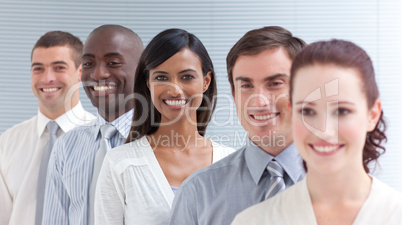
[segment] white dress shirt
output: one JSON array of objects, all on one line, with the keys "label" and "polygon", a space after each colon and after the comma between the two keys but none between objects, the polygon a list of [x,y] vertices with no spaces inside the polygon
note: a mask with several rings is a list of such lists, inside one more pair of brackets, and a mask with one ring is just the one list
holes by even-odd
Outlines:
[{"label": "white dress shirt", "polygon": [[[46,124],[51,120],[45,116],[38,110],[37,116],[18,124],[7,130],[0,136],[0,225],[35,225],[36,200],[38,180],[38,174],[44,148],[49,138],[49,134],[46,128]],[[96,117],[85,111],[79,101],[77,106],[55,119],[60,128],[57,134],[58,137],[77,126],[83,125]]]},{"label": "white dress shirt", "polygon": [[[273,225],[315,225],[317,224],[310,196],[306,181],[306,177],[303,180],[281,193],[263,202],[249,208],[237,215],[232,225],[262,225],[266,224]],[[357,216],[352,225],[402,225],[402,194],[373,177],[369,195],[360,209]]]},{"label": "white dress shirt", "polygon": [[[174,193],[158,162],[150,145],[145,136],[135,141],[113,149],[106,154],[102,168],[100,172],[96,189],[95,202],[95,225],[135,225],[139,224],[150,225],[165,225],[169,222]],[[213,163],[234,152],[233,148],[223,146],[213,142]]]}]

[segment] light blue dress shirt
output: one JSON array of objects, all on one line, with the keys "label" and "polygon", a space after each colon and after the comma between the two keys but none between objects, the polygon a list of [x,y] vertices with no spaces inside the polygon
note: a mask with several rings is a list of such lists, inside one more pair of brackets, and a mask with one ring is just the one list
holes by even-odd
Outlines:
[{"label": "light blue dress shirt", "polygon": [[[43,217],[42,225],[88,225],[89,207],[89,189],[92,178],[94,161],[96,153],[99,148],[101,138],[100,127],[107,123],[98,113],[97,119],[88,125],[79,127],[68,132],[57,140],[53,148],[48,168]],[[133,114],[133,110],[131,110],[110,123],[117,128],[118,132],[110,139],[112,148],[124,144],[129,133],[131,126]]]},{"label": "light blue dress shirt", "polygon": [[[214,164],[196,172],[183,182],[174,199],[170,224],[175,225],[229,225],[237,214],[247,208],[264,200],[268,189],[270,176],[266,169],[267,165],[273,158],[273,157],[248,140],[247,145]],[[287,188],[303,178],[305,174],[302,164],[302,160],[293,143],[274,158],[281,164],[285,172],[284,177]]]}]

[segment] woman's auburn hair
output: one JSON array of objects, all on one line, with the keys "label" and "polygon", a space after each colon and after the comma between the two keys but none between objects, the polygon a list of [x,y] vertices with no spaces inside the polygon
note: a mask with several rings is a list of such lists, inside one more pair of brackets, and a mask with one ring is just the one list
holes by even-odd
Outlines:
[{"label": "woman's auburn hair", "polygon": [[[291,69],[290,86],[290,102],[292,102],[292,95],[294,84],[294,80],[298,70],[304,67],[318,64],[319,65],[335,65],[346,68],[352,68],[357,70],[361,77],[363,91],[365,94],[367,101],[368,108],[371,109],[376,101],[379,97],[379,92],[375,78],[375,75],[372,61],[366,52],[360,47],[349,41],[335,39],[328,41],[320,41],[312,43],[306,47],[297,55],[293,61]],[[381,143],[388,141],[385,133],[386,125],[382,109],[380,118],[374,130],[370,132],[367,132],[366,139],[363,151],[363,165],[366,172],[370,172],[369,164],[373,161],[377,163],[380,156],[385,153],[385,148]],[[304,162],[305,169],[307,169],[305,164]]]}]

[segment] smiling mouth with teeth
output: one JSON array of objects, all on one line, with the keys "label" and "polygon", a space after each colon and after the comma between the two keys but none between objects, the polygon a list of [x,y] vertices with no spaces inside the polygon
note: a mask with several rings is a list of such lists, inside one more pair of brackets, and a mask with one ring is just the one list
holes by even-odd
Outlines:
[{"label": "smiling mouth with teeth", "polygon": [[344,146],[342,145],[325,145],[321,146],[309,144],[312,149],[318,152],[323,153],[328,153],[333,152],[341,148],[342,147]]},{"label": "smiling mouth with teeth", "polygon": [[58,88],[42,88],[42,91],[45,92],[54,92],[60,89]]},{"label": "smiling mouth with teeth", "polygon": [[99,92],[111,90],[117,88],[114,86],[95,86],[92,88],[96,91],[101,91]]},{"label": "smiling mouth with teeth", "polygon": [[165,103],[170,106],[182,106],[186,104],[188,102],[185,100],[182,99],[178,100],[164,100]]},{"label": "smiling mouth with teeth", "polygon": [[256,120],[262,120],[260,121],[264,120],[267,120],[277,116],[278,115],[280,114],[278,113],[270,113],[272,114],[260,115],[250,115]]}]

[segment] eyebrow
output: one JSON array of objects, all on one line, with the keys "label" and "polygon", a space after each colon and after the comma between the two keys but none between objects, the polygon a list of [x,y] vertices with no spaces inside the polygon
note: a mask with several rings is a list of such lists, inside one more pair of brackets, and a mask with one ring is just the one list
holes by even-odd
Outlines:
[{"label": "eyebrow", "polygon": [[355,103],[346,101],[338,101],[337,103],[338,105],[342,104],[351,105],[355,105]]},{"label": "eyebrow", "polygon": [[193,69],[185,69],[187,70],[180,71],[179,74],[190,72],[197,72]]},{"label": "eyebrow", "polygon": [[[264,82],[275,80],[275,79],[283,77],[289,77],[289,75],[282,73],[278,73],[280,74],[277,74],[264,78]],[[250,82],[253,80],[247,77],[244,77],[240,76],[235,79],[237,81],[243,81]]]},{"label": "eyebrow", "polygon": [[[56,62],[52,62],[51,65],[63,64],[68,66],[68,64],[64,61],[54,61]],[[38,66],[42,66],[45,64],[41,63],[32,63],[31,67]]]},{"label": "eyebrow", "polygon": [[[119,53],[114,52],[110,53],[107,53],[103,56],[106,57],[119,56],[119,57],[123,56]],[[88,57],[93,58],[95,58],[95,55],[90,53],[86,53],[82,55],[82,58]]]},{"label": "eyebrow", "polygon": [[167,72],[163,71],[155,71],[151,74],[153,75],[154,74],[169,74]]},{"label": "eyebrow", "polygon": [[104,57],[108,57],[117,56],[121,57],[122,55],[122,54],[115,52],[111,52],[113,53],[108,53],[104,55]]},{"label": "eyebrow", "polygon": [[[178,73],[180,74],[190,72],[197,72],[195,70],[191,69],[185,69],[187,70],[183,70]],[[169,74],[167,72],[163,71],[155,71],[151,74],[158,74],[156,73],[161,74]]]},{"label": "eyebrow", "polygon": [[294,104],[296,105],[307,105],[305,104],[310,105],[317,105],[313,102],[309,102],[305,103],[304,101],[299,101]]},{"label": "eyebrow", "polygon": [[[346,101],[329,101],[331,105],[338,104],[336,105],[344,104],[351,105],[355,105],[354,103]],[[317,105],[313,102],[315,101],[310,102],[299,101],[294,104],[296,105],[314,105],[312,106]]]},{"label": "eyebrow", "polygon": [[95,58],[94,54],[86,53],[82,55],[82,58],[88,57]]}]

